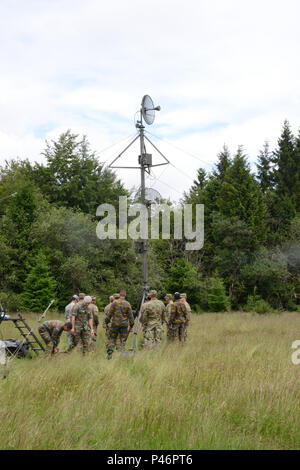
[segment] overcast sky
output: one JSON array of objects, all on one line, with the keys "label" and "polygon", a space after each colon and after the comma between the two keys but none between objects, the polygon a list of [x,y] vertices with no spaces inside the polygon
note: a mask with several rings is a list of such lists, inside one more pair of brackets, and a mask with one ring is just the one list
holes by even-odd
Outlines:
[{"label": "overcast sky", "polygon": [[[199,166],[211,169],[224,142],[233,154],[241,143],[253,164],[266,139],[274,149],[284,120],[288,118],[295,134],[299,129],[300,89],[299,82],[300,0],[154,0],[150,2],[111,0],[0,0],[0,105],[0,162],[17,157],[43,162],[41,153],[45,147],[45,140],[56,139],[60,133],[70,128],[72,132],[86,135],[101,161],[111,161],[126,144],[126,140],[104,151],[109,146],[135,134],[134,117],[144,94],[149,94],[161,108],[153,125],[146,129],[157,137],[149,136],[176,168],[172,166],[158,168],[153,173],[156,178],[148,178],[147,185],[159,190],[163,196],[178,199],[183,191],[189,188]],[[139,172],[121,169],[118,173],[128,188],[138,184]],[[134,162],[138,151],[137,146],[122,163]]]}]

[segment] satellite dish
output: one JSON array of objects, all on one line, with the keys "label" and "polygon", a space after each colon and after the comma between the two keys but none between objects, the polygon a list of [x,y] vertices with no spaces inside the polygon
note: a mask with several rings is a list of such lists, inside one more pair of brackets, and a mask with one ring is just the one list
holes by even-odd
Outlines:
[{"label": "satellite dish", "polygon": [[162,197],[160,193],[156,190],[152,188],[145,188],[145,199],[147,203],[158,203],[161,201]]},{"label": "satellite dish", "polygon": [[[152,188],[145,188],[145,200],[146,204],[156,203],[160,203],[160,202],[162,198],[161,194],[156,190]],[[141,197],[141,188],[139,188],[135,195],[134,201],[139,201]]]},{"label": "satellite dish", "polygon": [[156,108],[154,107],[154,103],[149,95],[145,95],[142,100],[141,106],[142,108],[141,109],[142,115],[146,123],[149,125],[153,124],[155,117],[155,112]]}]

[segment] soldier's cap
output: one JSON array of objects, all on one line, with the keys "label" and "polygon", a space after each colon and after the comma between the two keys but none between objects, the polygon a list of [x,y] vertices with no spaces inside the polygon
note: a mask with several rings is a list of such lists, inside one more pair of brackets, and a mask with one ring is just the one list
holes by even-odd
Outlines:
[{"label": "soldier's cap", "polygon": [[174,297],[175,300],[179,300],[180,298],[180,293],[179,292],[175,292]]},{"label": "soldier's cap", "polygon": [[84,302],[85,304],[89,304],[93,301],[92,300],[91,296],[85,296],[84,298]]},{"label": "soldier's cap", "polygon": [[172,294],[167,294],[164,296],[170,299],[172,299]]},{"label": "soldier's cap", "polygon": [[186,298],[187,297],[186,293],[181,293],[180,296],[180,298]]},{"label": "soldier's cap", "polygon": [[156,297],[157,295],[157,291],[155,290],[150,290],[148,295],[151,297]]},{"label": "soldier's cap", "polygon": [[77,295],[73,295],[72,298],[72,300],[79,300],[79,297]]},{"label": "soldier's cap", "polygon": [[92,298],[92,301],[96,301],[96,297],[94,296],[90,297]]},{"label": "soldier's cap", "polygon": [[84,293],[79,293],[79,299],[84,299],[85,295]]},{"label": "soldier's cap", "polygon": [[116,299],[120,298],[120,294],[119,293],[115,293],[114,295],[113,293],[113,298]]}]

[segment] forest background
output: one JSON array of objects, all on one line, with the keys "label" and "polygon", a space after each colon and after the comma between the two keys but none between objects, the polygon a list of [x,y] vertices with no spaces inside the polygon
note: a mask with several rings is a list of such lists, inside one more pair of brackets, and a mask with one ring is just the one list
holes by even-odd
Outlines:
[{"label": "forest background", "polygon": [[[257,157],[256,170],[251,169],[247,155],[241,145],[233,155],[225,144],[211,172],[199,167],[191,188],[182,195],[180,203],[204,204],[205,216],[205,236],[203,249],[197,251],[185,251],[185,240],[175,240],[171,233],[170,240],[151,240],[149,256],[149,284],[162,296],[169,292],[185,292],[195,312],[241,310],[263,313],[283,310],[300,311],[300,134],[293,135],[289,122],[285,120],[276,148],[270,149],[266,141]],[[99,308],[107,304],[109,295],[125,287],[129,298],[134,307],[138,304],[142,287],[141,257],[133,240],[99,240],[96,235],[97,218],[96,209],[99,204],[110,203],[118,210],[119,196],[127,195],[132,203],[136,197],[117,176],[98,159],[85,136],[81,137],[68,130],[55,141],[45,143],[45,164],[16,159],[8,161],[0,169],[0,289],[3,306],[9,311],[23,311],[40,312],[45,310],[51,299],[55,299],[54,309],[62,311],[72,295],[81,291],[96,296]],[[165,202],[174,207],[171,200]]]}]

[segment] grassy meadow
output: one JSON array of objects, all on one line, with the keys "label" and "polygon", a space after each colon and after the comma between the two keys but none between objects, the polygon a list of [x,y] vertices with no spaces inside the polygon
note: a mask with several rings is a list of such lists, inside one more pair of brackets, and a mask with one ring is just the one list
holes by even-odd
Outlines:
[{"label": "grassy meadow", "polygon": [[[104,333],[101,325],[97,352],[84,357],[76,350],[70,355],[61,354],[51,359],[38,358],[14,360],[9,366],[8,378],[0,381],[0,449],[7,449],[263,449],[300,449],[300,366],[293,365],[291,358],[293,341],[300,338],[300,314],[290,313],[263,315],[244,313],[212,314],[193,315],[189,331],[188,341],[185,345],[164,343],[159,350],[149,351],[140,350],[134,356],[126,357],[114,353],[112,361],[107,361],[104,346]],[[1,333],[6,338],[19,336],[10,321],[0,325]],[[63,333],[61,349],[68,343]],[[34,316],[26,315],[33,325]],[[59,318],[52,314],[47,319]]]}]

